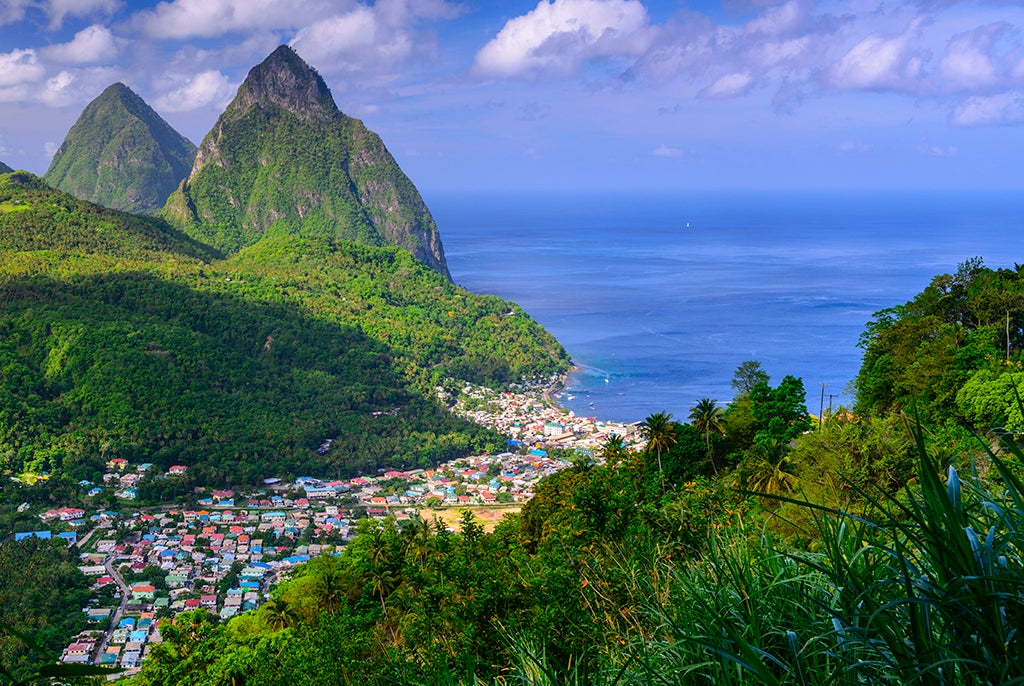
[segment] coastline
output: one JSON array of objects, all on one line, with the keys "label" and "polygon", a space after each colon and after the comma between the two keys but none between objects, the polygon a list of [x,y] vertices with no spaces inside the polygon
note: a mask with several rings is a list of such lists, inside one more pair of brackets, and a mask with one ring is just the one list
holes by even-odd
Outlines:
[{"label": "coastline", "polygon": [[575,450],[586,453],[596,452],[613,434],[621,437],[625,445],[640,445],[642,441],[637,424],[600,419],[594,416],[588,417],[577,416],[573,411],[561,406],[554,397],[566,384],[570,370],[553,378],[549,384],[498,391],[486,387],[464,384],[453,409],[457,415],[498,432],[507,438],[510,449],[518,448],[545,451],[550,448]]},{"label": "coastline", "polygon": [[558,403],[553,396],[558,393],[564,391],[567,385],[568,379],[571,374],[582,370],[582,368],[573,364],[568,370],[561,374],[550,384],[543,390],[542,397],[546,404],[554,410],[566,410],[568,409]]}]

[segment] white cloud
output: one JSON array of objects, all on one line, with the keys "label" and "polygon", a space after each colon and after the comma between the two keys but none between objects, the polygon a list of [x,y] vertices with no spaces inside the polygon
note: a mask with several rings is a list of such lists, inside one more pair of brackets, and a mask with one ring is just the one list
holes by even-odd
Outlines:
[{"label": "white cloud", "polygon": [[951,88],[959,90],[979,90],[993,85],[1001,78],[990,54],[994,42],[1000,34],[1010,27],[1004,23],[996,23],[959,34],[950,40],[945,54],[939,65],[940,72]]},{"label": "white cloud", "polygon": [[33,0],[3,0],[0,4],[0,26],[20,21],[25,18],[26,10],[33,4]]},{"label": "white cloud", "polygon": [[37,82],[45,76],[45,68],[39,62],[35,51],[31,49],[23,49],[0,55],[0,88],[4,88]]},{"label": "white cloud", "polygon": [[196,75],[176,89],[156,99],[157,108],[166,111],[173,112],[190,111],[209,105],[226,106],[237,89],[237,84],[232,84],[227,76],[216,70],[207,70]]},{"label": "white cloud", "polygon": [[809,36],[782,41],[770,41],[756,44],[750,53],[761,67],[768,68],[784,63],[799,59],[806,54],[811,45],[811,40]]},{"label": "white cloud", "polygon": [[683,151],[679,149],[662,144],[652,151],[651,154],[656,157],[671,158],[677,158],[683,156]]},{"label": "white cloud", "polygon": [[369,70],[378,70],[389,67],[407,58],[414,50],[414,42],[411,35],[400,27],[386,26],[371,8],[361,6],[348,13],[327,18],[300,30],[291,44],[305,59],[314,64],[329,64],[329,69],[335,71],[356,70],[364,67]]},{"label": "white cloud", "polygon": [[65,104],[74,98],[72,87],[75,83],[76,79],[76,75],[70,71],[64,70],[47,80],[44,90],[40,93],[39,98],[44,102],[53,105],[60,105]]},{"label": "white cloud", "polygon": [[110,30],[103,26],[95,24],[78,32],[70,42],[44,48],[43,53],[46,58],[58,62],[82,64],[114,61],[118,54],[118,47],[114,37]]},{"label": "white cloud", "polygon": [[1024,123],[1024,92],[1014,91],[991,96],[974,96],[966,99],[955,108],[951,120],[954,125],[965,126],[1014,125]]},{"label": "white cloud", "polygon": [[827,77],[829,84],[840,90],[889,90],[914,91],[919,90],[925,54],[915,48],[914,40],[925,20],[920,17],[914,19],[903,33],[891,37],[874,32],[855,45],[829,70]]},{"label": "white cloud", "polygon": [[723,76],[710,86],[700,91],[699,96],[711,99],[721,99],[739,96],[748,92],[754,80],[750,74],[741,72],[735,72]]},{"label": "white cloud", "polygon": [[769,36],[785,35],[800,27],[806,15],[801,3],[796,0],[789,0],[783,4],[767,8],[762,15],[746,24],[744,32],[748,34],[761,34]]},{"label": "white cloud", "polygon": [[89,17],[99,15],[110,16],[116,11],[121,3],[121,0],[49,0],[42,5],[44,10],[50,18],[50,29],[60,28],[66,16],[83,17]]},{"label": "white cloud", "polygon": [[920,153],[929,156],[943,158],[948,158],[956,156],[958,154],[958,150],[957,146],[943,146],[932,144],[921,144],[918,149]]},{"label": "white cloud", "polygon": [[52,30],[61,28],[66,17],[71,16],[76,17],[109,16],[113,14],[121,4],[123,0],[0,0],[0,25],[22,21],[30,9],[39,10],[49,18],[49,28]]},{"label": "white cloud", "polygon": [[636,58],[650,46],[652,35],[646,8],[637,0],[542,0],[531,12],[508,21],[497,35],[477,53],[472,71],[483,76],[512,77],[529,77],[544,73],[567,75],[575,73],[588,61],[605,58],[625,57]]},{"label": "white cloud", "polygon": [[858,140],[842,141],[837,147],[839,152],[846,154],[863,154],[872,150],[873,147]]},{"label": "white cloud", "polygon": [[305,25],[343,9],[357,6],[355,0],[342,0],[335,2],[328,0],[310,0],[302,3],[284,2],[277,0],[171,0],[158,3],[155,8],[138,12],[133,18],[134,24],[147,36],[159,39],[181,39],[197,37],[215,37],[231,33],[264,30],[294,29]]}]

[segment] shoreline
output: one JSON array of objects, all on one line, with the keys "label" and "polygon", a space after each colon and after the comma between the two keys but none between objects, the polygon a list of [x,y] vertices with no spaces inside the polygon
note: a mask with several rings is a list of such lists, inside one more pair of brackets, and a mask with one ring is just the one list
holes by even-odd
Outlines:
[{"label": "shoreline", "polygon": [[558,378],[546,387],[542,392],[542,398],[547,405],[555,410],[567,410],[569,409],[559,404],[553,397],[554,394],[564,391],[570,374],[583,369],[573,364],[567,371],[558,376]]}]

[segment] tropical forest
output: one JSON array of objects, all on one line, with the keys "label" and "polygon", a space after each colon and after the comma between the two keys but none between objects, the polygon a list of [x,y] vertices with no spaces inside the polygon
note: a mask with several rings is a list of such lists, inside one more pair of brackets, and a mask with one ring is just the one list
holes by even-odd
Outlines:
[{"label": "tropical forest", "polygon": [[[434,218],[375,133],[338,111],[321,77],[285,45],[252,70],[218,123],[195,151],[125,86],[110,87],[71,131],[46,178],[7,169],[0,176],[0,582],[0,683],[104,683],[111,677],[131,686],[438,685],[812,684],[989,685],[1024,682],[1024,265],[993,268],[968,255],[953,274],[938,275],[908,302],[880,310],[865,325],[852,405],[808,410],[805,382],[794,375],[772,378],[755,358],[734,369],[731,398],[695,398],[687,417],[651,407],[634,440],[612,433],[597,449],[552,451],[565,464],[539,480],[530,498],[486,524],[473,508],[425,506],[399,517],[366,509],[337,548],[298,560],[262,587],[259,605],[225,617],[207,610],[197,594],[184,612],[155,612],[160,637],[133,668],[55,663],[60,649],[85,628],[92,584],[83,568],[148,589],[170,584],[168,570],[131,560],[117,573],[105,558],[85,555],[78,531],[38,532],[40,512],[79,517],[72,505],[95,505],[97,521],[132,506],[141,532],[154,537],[159,517],[188,509],[210,489],[260,492],[281,480],[374,478],[387,469],[428,471],[471,456],[516,452],[526,459],[530,447],[452,412],[464,389],[478,387],[498,393],[557,386],[571,367],[567,351],[516,303],[467,291],[451,281]],[[130,496],[87,495],[115,465],[136,464],[168,477],[143,477]],[[132,145],[153,180],[142,195],[108,172]],[[210,598],[247,585],[240,563],[211,585]],[[131,536],[123,525],[96,526],[115,555]]]}]

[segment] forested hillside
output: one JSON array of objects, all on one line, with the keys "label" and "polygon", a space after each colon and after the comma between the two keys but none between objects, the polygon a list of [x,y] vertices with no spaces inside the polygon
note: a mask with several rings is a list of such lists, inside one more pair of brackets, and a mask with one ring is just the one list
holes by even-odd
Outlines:
[{"label": "forested hillside", "polygon": [[[500,437],[451,415],[436,399],[434,385],[450,377],[497,384],[556,373],[568,366],[565,351],[518,307],[494,297],[471,295],[397,248],[379,248],[295,236],[270,239],[225,261],[215,251],[169,228],[162,220],[135,217],[80,201],[52,189],[30,174],[0,175],[0,359],[5,373],[0,378],[0,468],[8,473],[45,472],[74,479],[93,479],[108,458],[118,456],[159,465],[186,464],[203,483],[250,483],[271,476],[311,472],[341,476],[386,465],[420,466],[504,445]],[[332,450],[321,456],[315,450],[327,438],[335,439]]]},{"label": "forested hillside", "polygon": [[297,234],[353,241],[373,246],[395,245],[406,249],[424,264],[444,275],[448,273],[438,228],[417,190],[392,157],[380,138],[360,121],[340,113],[323,79],[288,46],[281,46],[249,72],[233,100],[203,140],[188,178],[169,199],[163,215],[185,232],[230,254],[266,238]]}]

